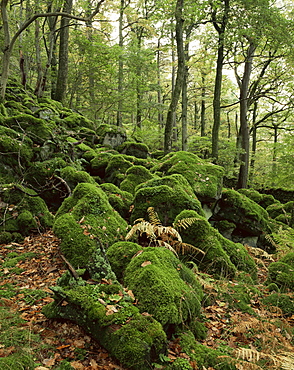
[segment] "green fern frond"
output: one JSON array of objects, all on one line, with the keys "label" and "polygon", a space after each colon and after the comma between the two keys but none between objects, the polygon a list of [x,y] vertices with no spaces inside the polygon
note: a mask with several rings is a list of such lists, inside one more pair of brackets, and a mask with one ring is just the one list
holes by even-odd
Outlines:
[{"label": "green fern frond", "polygon": [[148,215],[150,223],[153,225],[158,225],[158,226],[162,225],[162,224],[157,213],[154,209],[154,207],[149,207],[147,210]]}]

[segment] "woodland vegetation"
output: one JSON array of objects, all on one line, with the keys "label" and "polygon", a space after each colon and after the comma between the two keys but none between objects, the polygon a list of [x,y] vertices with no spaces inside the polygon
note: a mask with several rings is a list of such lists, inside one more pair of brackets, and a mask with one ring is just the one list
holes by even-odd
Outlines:
[{"label": "woodland vegetation", "polygon": [[[0,314],[4,321],[0,345],[0,368],[27,369],[107,369],[111,368],[189,370],[293,369],[294,210],[292,109],[293,105],[293,12],[290,2],[231,0],[191,2],[187,0],[159,1],[52,0],[48,1],[28,0],[17,2],[1,0],[2,63],[0,101],[0,286]],[[29,322],[34,333],[50,333],[62,323],[73,322],[85,331],[88,339],[72,341],[83,356],[65,360],[51,348],[54,341],[40,335],[48,347],[38,347],[36,334],[31,349],[23,345],[27,334],[11,332],[12,323]],[[109,365],[90,358],[85,346],[96,341],[121,364]],[[27,312],[14,319],[18,304]],[[40,265],[50,273],[57,272],[51,280],[46,277]],[[14,334],[20,338],[15,347],[10,339]],[[29,276],[37,272],[36,283]]]}]

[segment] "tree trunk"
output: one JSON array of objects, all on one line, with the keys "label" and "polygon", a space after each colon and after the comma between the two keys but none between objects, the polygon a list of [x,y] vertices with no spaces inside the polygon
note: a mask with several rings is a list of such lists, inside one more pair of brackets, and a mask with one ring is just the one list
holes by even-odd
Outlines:
[{"label": "tree trunk", "polygon": [[123,23],[124,7],[125,5],[124,0],[121,0],[119,18],[119,42],[120,52],[118,64],[118,97],[117,118],[117,126],[122,126],[122,105],[123,83],[123,32]]},{"label": "tree trunk", "polygon": [[249,130],[247,117],[248,109],[248,94],[250,78],[251,73],[254,54],[256,47],[254,43],[251,40],[248,48],[245,62],[243,78],[242,78],[240,90],[240,123],[241,145],[242,150],[241,157],[241,162],[239,172],[239,176],[237,186],[238,189],[243,188],[247,188],[248,177],[249,167]]},{"label": "tree trunk", "polygon": [[215,28],[218,33],[218,42],[217,61],[216,70],[214,91],[213,106],[213,111],[214,121],[212,131],[212,157],[216,163],[218,159],[218,151],[219,131],[220,125],[221,99],[222,79],[222,75],[224,60],[224,44],[225,32],[227,24],[228,18],[228,14],[230,9],[229,4],[229,0],[224,0],[224,7],[221,25],[217,22],[216,17],[216,12],[212,13],[213,24]]},{"label": "tree trunk", "polygon": [[177,50],[178,62],[177,75],[174,89],[172,92],[172,96],[167,115],[165,127],[164,142],[164,152],[167,153],[171,151],[172,140],[173,118],[175,114],[178,102],[181,92],[183,84],[184,73],[185,61],[183,39],[183,21],[182,16],[183,4],[184,0],[177,0],[175,13],[176,23],[176,36]]},{"label": "tree trunk", "polygon": [[[62,17],[61,22],[60,36],[59,55],[58,68],[56,88],[55,96],[55,100],[62,102],[64,102],[66,94],[67,83],[68,75],[68,61],[69,27],[69,18],[65,17]],[[73,0],[65,0],[64,8],[63,12],[70,14],[72,10]]]},{"label": "tree trunk", "polygon": [[201,133],[201,137],[205,137],[206,135],[206,120],[205,116],[206,112],[206,96],[205,75],[206,74],[202,73],[202,78],[201,97],[201,106],[200,117]]},{"label": "tree trunk", "polygon": [[1,91],[0,102],[4,101],[6,88],[9,74],[9,67],[12,48],[11,49],[10,37],[10,33],[8,19],[7,8],[8,0],[2,0],[0,6],[1,4],[1,15],[3,27],[4,35],[4,50],[2,60],[1,87]]},{"label": "tree trunk", "polygon": [[160,48],[161,46],[160,42],[160,38],[158,39],[157,58],[157,82],[158,86],[157,93],[158,113],[158,118],[159,128],[163,128],[163,119],[162,106],[163,102],[162,99],[161,80],[160,58]]}]

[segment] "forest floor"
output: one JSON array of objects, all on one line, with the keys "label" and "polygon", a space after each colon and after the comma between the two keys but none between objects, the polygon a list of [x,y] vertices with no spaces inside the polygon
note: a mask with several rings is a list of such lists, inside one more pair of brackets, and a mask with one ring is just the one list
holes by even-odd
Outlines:
[{"label": "forest floor", "polygon": [[[34,362],[36,370],[55,369],[100,370],[125,369],[77,325],[68,321],[49,320],[41,313],[42,307],[53,300],[50,288],[65,271],[66,267],[59,251],[59,240],[49,231],[43,234],[26,237],[23,243],[13,243],[0,246],[0,358],[21,358],[24,353],[29,353]],[[247,308],[239,309],[238,305],[221,298],[220,291],[230,291],[238,282],[224,280],[219,282],[207,275],[199,275],[206,293],[215,298],[203,310],[202,316],[207,329],[207,337],[200,342],[211,348],[221,350],[230,348],[232,357],[237,361],[236,368],[241,370],[274,369],[294,369],[294,359],[290,353],[294,354],[294,312],[285,315],[280,308],[262,304],[261,296],[270,294],[263,285],[267,274],[266,262],[260,263],[258,272],[259,282],[256,287],[259,293],[251,295]],[[182,350],[177,340],[170,340],[168,354],[161,359],[167,363],[172,363],[177,357],[190,358]],[[197,369],[197,364],[191,361],[192,368]],[[10,369],[14,369],[23,368],[15,366]],[[158,364],[156,368],[165,367]],[[211,366],[208,370],[214,370]]]}]

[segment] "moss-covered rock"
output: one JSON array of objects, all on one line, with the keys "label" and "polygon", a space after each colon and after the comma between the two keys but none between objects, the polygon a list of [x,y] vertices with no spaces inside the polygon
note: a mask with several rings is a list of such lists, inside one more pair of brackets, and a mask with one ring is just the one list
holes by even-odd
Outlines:
[{"label": "moss-covered rock", "polygon": [[193,211],[184,210],[175,218],[175,225],[181,225],[181,220],[186,219],[194,220],[188,228],[179,228],[182,239],[185,242],[193,245],[203,251],[205,255],[195,253],[192,257],[200,266],[203,269],[210,273],[220,276],[234,276],[237,269],[247,272],[255,279],[257,271],[255,263],[251,256],[242,244],[233,242],[225,238],[215,229],[210,225],[206,219]]},{"label": "moss-covered rock", "polygon": [[259,235],[270,233],[269,218],[267,211],[256,203],[243,194],[231,189],[225,189],[222,194],[222,198],[218,202],[211,220],[226,220],[236,225],[234,232],[235,236],[261,236]]},{"label": "moss-covered rock", "polygon": [[1,164],[7,166],[15,172],[16,174],[22,172],[22,166],[26,167],[29,166],[33,156],[33,149],[32,151],[33,142],[27,136],[12,129],[6,127],[0,126],[0,144],[1,160]]},{"label": "moss-covered rock", "polygon": [[142,247],[136,243],[125,241],[120,241],[122,242],[117,242],[111,245],[108,249],[106,253],[107,257],[109,261],[113,271],[118,279],[118,280],[122,281],[126,268],[135,254],[141,250],[142,250]]},{"label": "moss-covered rock", "polygon": [[122,155],[113,155],[108,162],[107,166],[105,170],[105,178],[104,178],[106,182],[110,182],[116,185],[116,186],[120,186],[120,184],[125,178],[127,169],[133,166],[133,163],[125,159],[126,158]]},{"label": "moss-covered rock", "polygon": [[[76,128],[85,127],[90,129],[94,129],[95,127],[93,122],[84,116],[78,113],[72,112],[74,111],[70,111],[64,114],[63,115],[61,123],[64,124],[69,128]],[[64,112],[64,107],[63,110]]]},{"label": "moss-covered rock", "polygon": [[194,154],[186,152],[180,151],[181,152],[171,153],[165,156],[160,162],[152,168],[152,172],[159,171],[166,175],[176,174],[180,174],[186,178],[198,198],[203,202],[212,202],[219,198],[221,193],[224,171],[222,167],[208,163]]},{"label": "moss-covered rock", "polygon": [[49,160],[43,161],[35,161],[29,168],[25,176],[25,180],[30,184],[36,188],[43,187],[50,182],[50,179],[56,171],[61,169],[67,166],[67,163],[63,159],[56,157],[58,158],[53,158]]},{"label": "moss-covered rock", "polygon": [[56,220],[54,224],[54,232],[61,240],[61,249],[65,256],[76,267],[85,267],[97,246],[97,242],[94,237],[98,237],[101,243],[106,247],[111,244],[124,238],[127,227],[127,223],[113,208],[109,203],[106,195],[101,188],[97,185],[86,183],[79,183],[75,189],[71,197],[64,200],[56,215]]},{"label": "moss-covered rock", "polygon": [[131,222],[139,218],[143,218],[147,221],[147,211],[148,207],[154,207],[163,225],[171,225],[176,216],[183,210],[190,209],[195,211],[204,216],[204,213],[200,202],[193,191],[187,180],[181,174],[173,174],[175,175],[165,176],[161,178],[155,178],[139,185],[137,188],[134,199],[134,207],[131,218]]},{"label": "moss-covered rock", "polygon": [[263,305],[264,303],[267,307],[269,305],[273,306],[278,307],[282,310],[283,314],[288,315],[293,315],[294,313],[294,306],[293,297],[286,294],[278,293],[273,293],[268,296],[262,299]]},{"label": "moss-covered rock", "polygon": [[274,203],[268,206],[266,209],[270,217],[275,219],[288,225],[293,226],[294,222],[294,201],[290,201],[284,204],[277,202]]},{"label": "moss-covered rock", "polygon": [[289,289],[294,290],[294,266],[284,262],[281,259],[280,261],[271,263],[268,268],[268,282],[277,284],[280,289],[283,290]]},{"label": "moss-covered rock", "polygon": [[123,190],[128,192],[132,194],[135,194],[135,190],[137,186],[138,185],[144,182],[146,182],[154,177],[148,169],[140,165],[135,165],[131,167],[129,167],[126,171],[126,175],[125,179],[121,182],[120,187]]},{"label": "moss-covered rock", "polygon": [[197,342],[193,334],[189,331],[185,331],[180,334],[180,341],[179,343],[181,347],[183,352],[189,356],[191,360],[196,361],[198,368],[207,368],[211,367],[217,370],[235,370],[237,369],[232,358],[230,358],[230,353],[231,349],[228,347],[226,352],[222,352],[218,350],[210,348]]},{"label": "moss-covered rock", "polygon": [[105,174],[106,168],[111,158],[112,158],[114,154],[110,151],[105,151],[98,153],[94,158],[90,160],[90,166],[89,171],[92,176],[99,176],[102,180],[105,176]]},{"label": "moss-covered rock", "polygon": [[25,131],[27,135],[31,138],[34,143],[38,145],[42,145],[45,141],[51,138],[52,131],[56,129],[56,125],[53,121],[48,122],[32,115],[23,113],[24,114],[20,114],[13,116],[7,117],[5,120],[5,125],[17,131],[21,132]]},{"label": "moss-covered rock", "polygon": [[97,183],[95,181],[87,172],[83,171],[79,171],[73,167],[71,166],[67,166],[63,168],[62,168],[60,172],[60,175],[63,180],[65,180],[68,185],[72,190],[80,183],[88,183],[93,184]]},{"label": "moss-covered rock", "polygon": [[0,189],[0,198],[2,206],[0,209],[0,216],[1,222],[0,231],[4,231],[21,233],[22,235],[26,235],[30,232],[38,230],[41,231],[53,226],[54,216],[49,212],[46,204],[43,199],[37,196],[36,192],[32,190],[19,185],[9,184],[7,185],[3,185]]},{"label": "moss-covered rock", "polygon": [[97,135],[100,137],[100,144],[106,147],[116,148],[124,142],[126,141],[127,137],[125,129],[121,127],[119,127],[115,125],[101,124],[96,130]]},{"label": "moss-covered rock", "polygon": [[110,204],[124,219],[128,220],[130,216],[130,208],[133,201],[133,196],[131,193],[122,190],[115,185],[111,183],[104,183],[100,185],[100,186],[107,196]]},{"label": "moss-covered rock", "polygon": [[124,282],[133,292],[138,302],[138,307],[141,312],[148,312],[166,328],[186,322],[199,315],[200,311],[200,303],[203,296],[203,292],[192,271],[179,261],[171,251],[163,248],[155,248],[149,247],[143,249],[142,253],[137,255],[131,259],[124,272]]},{"label": "moss-covered rock", "polygon": [[[114,294],[105,293],[104,285],[87,285],[80,280],[71,286],[58,286],[53,288],[55,301],[44,308],[43,313],[50,318],[60,318],[72,320],[80,325],[95,339],[125,366],[130,369],[139,370],[145,370],[150,369],[150,364],[157,361],[160,353],[165,353],[167,345],[166,335],[164,332],[160,323],[150,316],[144,316],[139,313],[137,307],[133,305],[128,296],[123,295],[121,290]],[[67,305],[61,304],[65,300]]]},{"label": "moss-covered rock", "polygon": [[149,151],[148,146],[142,143],[136,142],[131,142],[127,141],[117,147],[117,149],[120,153],[125,154],[132,156],[134,156],[138,158],[142,158],[146,159]]}]

